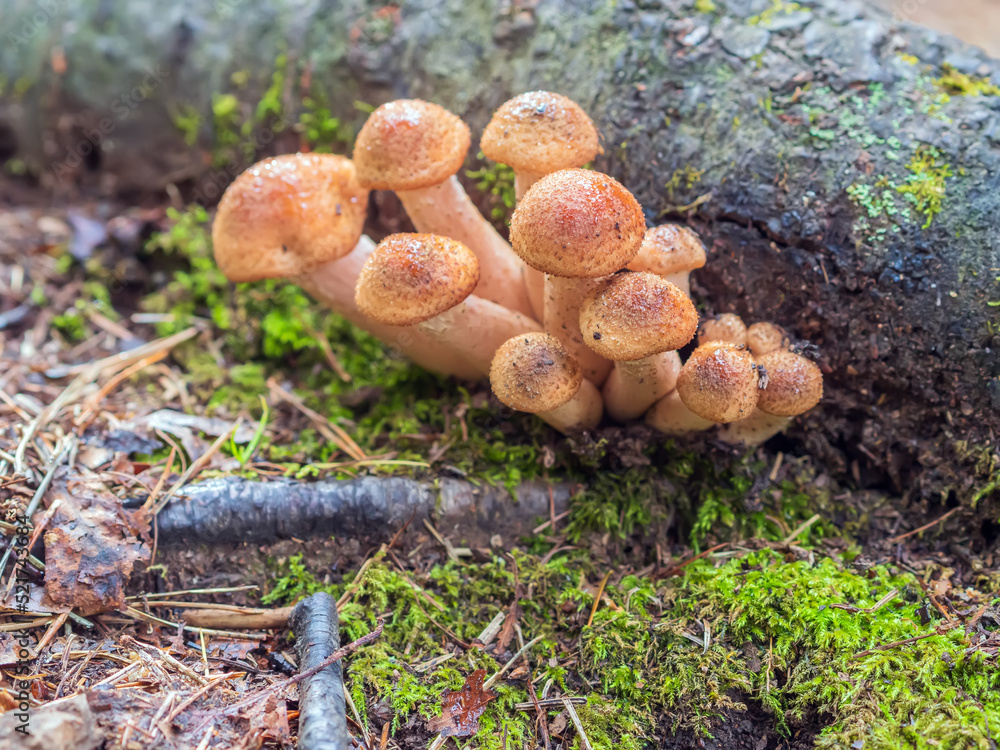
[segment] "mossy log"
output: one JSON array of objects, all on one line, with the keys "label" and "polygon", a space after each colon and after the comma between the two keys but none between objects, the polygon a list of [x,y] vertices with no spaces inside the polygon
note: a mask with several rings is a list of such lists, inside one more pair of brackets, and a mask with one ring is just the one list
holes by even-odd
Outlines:
[{"label": "mossy log", "polygon": [[57,192],[72,184],[129,197],[175,184],[188,194],[210,200],[245,162],[226,161],[244,144],[249,157],[295,144],[272,126],[323,106],[353,128],[363,120],[365,107],[398,97],[429,98],[462,115],[479,131],[497,105],[517,92],[545,87],[574,97],[591,113],[603,134],[605,151],[597,165],[621,179],[639,197],[652,221],[687,220],[706,236],[710,264],[694,276],[694,292],[707,312],[736,311],[749,321],[774,320],[817,347],[828,385],[826,399],[792,434],[833,471],[867,486],[931,496],[949,487],[966,499],[987,482],[995,464],[979,461],[983,476],[956,468],[992,456],[991,440],[1000,426],[1000,359],[996,350],[1000,291],[1000,63],[959,42],[843,0],[790,3],[768,0],[418,0],[401,4],[235,0],[168,3],[141,0],[69,3],[32,1],[5,18],[5,44],[0,46],[0,150]]}]

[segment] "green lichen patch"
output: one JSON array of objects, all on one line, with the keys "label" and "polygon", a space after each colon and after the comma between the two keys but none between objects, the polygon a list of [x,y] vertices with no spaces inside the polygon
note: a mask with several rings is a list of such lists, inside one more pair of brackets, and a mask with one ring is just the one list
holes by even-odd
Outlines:
[{"label": "green lichen patch", "polygon": [[943,67],[944,73],[932,82],[945,94],[951,96],[1000,96],[1000,87],[992,83],[989,78],[973,76],[959,71],[949,64],[945,63]]},{"label": "green lichen patch", "polygon": [[921,145],[906,166],[910,174],[904,183],[896,187],[897,191],[907,197],[919,213],[925,217],[924,228],[929,227],[935,216],[941,212],[947,188],[947,179],[953,176],[950,166],[944,162],[940,151],[932,146]]},{"label": "green lichen patch", "polygon": [[[527,698],[525,678],[534,678],[537,689],[588,697],[578,714],[594,747],[648,748],[662,742],[662,733],[682,730],[704,737],[718,730],[720,718],[761,705],[777,731],[785,736],[810,726],[819,748],[989,748],[991,728],[1000,722],[1000,676],[990,652],[976,647],[982,637],[994,637],[995,619],[979,619],[968,635],[955,614],[947,621],[930,605],[915,575],[890,567],[853,568],[846,560],[799,549],[793,556],[766,549],[754,552],[723,552],[686,564],[681,576],[659,580],[652,574],[611,573],[597,612],[593,600],[605,573],[583,552],[563,553],[549,560],[517,551],[481,564],[445,563],[422,573],[388,566],[383,559],[368,567],[360,580],[322,585],[296,558],[286,563],[270,601],[287,601],[322,588],[337,596],[351,592],[341,615],[346,639],[369,633],[383,612],[387,628],[378,644],[353,656],[348,666],[349,690],[366,723],[372,721],[372,708],[389,706],[393,731],[436,714],[443,689],[460,687],[465,675],[480,667],[493,674],[502,659],[493,649],[457,647],[458,640],[469,645],[496,613],[509,610],[520,583],[518,624],[525,639],[543,637],[530,654],[531,672],[508,680],[488,710],[473,746],[500,748],[502,732],[519,739],[533,736],[533,715],[512,707]],[[991,603],[974,592],[963,592],[965,617]],[[552,721],[562,710],[548,712]]]}]

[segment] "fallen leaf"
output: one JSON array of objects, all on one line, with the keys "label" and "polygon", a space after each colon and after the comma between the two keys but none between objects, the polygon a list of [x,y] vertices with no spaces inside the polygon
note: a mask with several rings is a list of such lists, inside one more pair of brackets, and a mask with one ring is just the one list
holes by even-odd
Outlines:
[{"label": "fallen leaf", "polygon": [[480,669],[468,676],[462,689],[455,691],[446,691],[442,698],[442,715],[427,721],[426,728],[432,732],[439,733],[445,737],[449,736],[464,737],[473,735],[479,730],[479,719],[484,712],[488,703],[497,697],[495,693],[483,688],[485,670]]}]

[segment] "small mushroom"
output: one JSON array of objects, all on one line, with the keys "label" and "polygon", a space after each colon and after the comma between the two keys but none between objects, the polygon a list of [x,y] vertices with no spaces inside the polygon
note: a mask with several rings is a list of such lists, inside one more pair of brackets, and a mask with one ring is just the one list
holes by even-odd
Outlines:
[{"label": "small mushroom", "polygon": [[358,135],[353,154],[360,184],[368,188],[395,191],[418,231],[451,237],[460,241],[475,253],[483,270],[477,295],[529,316],[533,312],[523,280],[523,265],[507,243],[478,211],[455,176],[463,163],[470,144],[469,129],[459,117],[437,105],[419,100],[397,100],[383,105],[372,113]]},{"label": "small mushroom", "polygon": [[598,385],[603,383],[611,368],[611,362],[597,354],[584,343],[580,328],[580,307],[585,296],[601,285],[603,279],[625,267],[638,251],[645,229],[645,222],[641,207],[629,191],[609,176],[589,170],[569,169],[546,175],[529,189],[513,214],[510,231],[513,250],[531,267],[546,273],[544,323],[545,329],[558,339],[582,368],[585,377]]},{"label": "small mushroom", "polygon": [[556,338],[543,332],[519,335],[508,340],[496,351],[490,372],[491,386],[498,399],[511,409],[535,414],[561,432],[569,434],[592,429],[599,423],[602,412],[602,399],[596,387],[583,377],[579,363],[572,357]]},{"label": "small mushroom", "polygon": [[675,284],[686,294],[690,295],[690,272],[704,266],[706,262],[706,251],[698,235],[691,228],[669,224],[650,228],[646,232],[643,243],[638,254],[628,266],[629,270],[650,272],[661,276]]},{"label": "small mushroom", "polygon": [[638,272],[624,272],[613,276],[606,286],[590,294],[583,303],[580,315],[580,327],[585,343],[600,355],[614,361],[615,365],[601,392],[609,415],[616,420],[625,421],[639,417],[674,388],[682,364],[676,350],[687,344],[693,337],[697,328],[698,315],[691,300],[675,285],[654,274]]},{"label": "small mushroom", "polygon": [[698,345],[714,341],[721,341],[741,346],[745,346],[747,342],[747,328],[740,317],[732,313],[724,313],[715,318],[704,321],[698,334]]},{"label": "small mushroom", "polygon": [[789,341],[783,328],[773,323],[767,322],[757,322],[748,327],[746,333],[746,343],[753,355],[757,357],[779,349],[788,348]]},{"label": "small mushroom", "polygon": [[367,260],[357,282],[356,301],[362,312],[382,324],[393,326],[414,326],[418,331],[459,354],[483,376],[488,375],[494,354],[499,346],[512,336],[542,329],[537,322],[523,315],[472,294],[479,280],[480,268],[475,254],[460,242],[436,234],[392,234],[382,240]]},{"label": "small mushroom", "polygon": [[666,396],[660,399],[646,414],[645,420],[648,425],[670,436],[678,436],[687,434],[691,432],[703,431],[715,426],[716,422],[704,418],[696,414],[686,406],[675,389]]},{"label": "small mushroom", "polygon": [[677,392],[684,404],[701,417],[717,423],[733,422],[749,415],[757,403],[759,390],[758,366],[745,347],[719,341],[714,341],[699,346],[684,365],[677,379]]},{"label": "small mushroom", "polygon": [[238,176],[222,196],[211,232],[216,262],[231,281],[246,282],[272,278],[287,278],[358,327],[374,335],[430,371],[475,378],[477,372],[446,349],[408,329],[391,328],[374,322],[362,314],[354,303],[354,285],[362,267],[375,244],[362,233],[369,192],[357,182],[353,162],[341,156],[321,154],[296,154],[271,157],[255,164]]},{"label": "small mushroom", "polygon": [[778,349],[757,358],[758,365],[764,368],[767,374],[767,385],[759,394],[756,408],[748,418],[728,425],[720,434],[720,438],[729,443],[743,443],[749,446],[758,445],[788,427],[794,417],[804,413],[818,404],[822,397],[823,389],[823,378],[819,367],[809,359],[784,349]]}]

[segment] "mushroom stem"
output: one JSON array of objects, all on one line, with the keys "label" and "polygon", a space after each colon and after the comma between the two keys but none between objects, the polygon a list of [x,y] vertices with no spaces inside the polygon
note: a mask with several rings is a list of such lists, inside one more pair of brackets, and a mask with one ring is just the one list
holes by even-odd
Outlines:
[{"label": "mushroom stem", "polygon": [[465,379],[479,379],[483,373],[468,363],[451,349],[418,332],[413,326],[400,327],[381,324],[370,319],[359,310],[355,301],[355,286],[362,267],[375,248],[375,243],[364,234],[350,253],[338,260],[319,265],[308,272],[288,279],[325,305],[358,327],[376,337],[420,366],[428,370]]},{"label": "mushroom stem", "polygon": [[693,432],[707,430],[716,424],[699,416],[690,410],[681,400],[678,392],[674,390],[655,404],[646,415],[646,424],[670,436],[678,436]]},{"label": "mushroom stem", "polygon": [[515,170],[515,198],[519,201],[526,192],[540,179],[546,174],[544,173],[532,172],[519,170]]},{"label": "mushroom stem", "polygon": [[421,333],[455,351],[482,375],[488,375],[493,357],[499,347],[510,338],[524,333],[542,331],[541,325],[533,319],[473,294],[456,306],[416,326]]},{"label": "mushroom stem", "polygon": [[777,434],[785,430],[792,423],[792,418],[768,414],[756,407],[747,418],[724,426],[718,433],[719,440],[731,444],[743,444],[749,447],[756,447]]},{"label": "mushroom stem", "polygon": [[523,281],[531,305],[533,309],[535,318],[544,324],[545,302],[545,274],[542,272],[529,266],[525,265],[523,269]]},{"label": "mushroom stem", "polygon": [[580,327],[580,311],[585,297],[604,283],[607,278],[566,278],[545,274],[545,299],[544,312],[545,330],[558,340],[572,357],[579,362],[584,377],[598,386],[604,383],[611,371],[613,363],[590,349],[584,342]]},{"label": "mushroom stem", "polygon": [[664,274],[662,278],[676,285],[685,295],[690,296],[690,270],[671,274]]},{"label": "mushroom stem", "polygon": [[603,409],[601,394],[591,382],[584,379],[578,392],[566,403],[550,411],[537,413],[537,416],[564,434],[573,433],[593,429],[599,423]]},{"label": "mushroom stem", "polygon": [[602,390],[603,397],[609,415],[617,421],[628,421],[640,417],[654,404],[673,390],[682,365],[680,358],[676,351],[667,351],[637,360],[616,362]]},{"label": "mushroom stem", "polygon": [[497,232],[490,222],[483,218],[456,177],[453,175],[439,184],[419,189],[395,191],[418,232],[447,236],[464,244],[476,255],[481,267],[481,279],[476,291],[477,295],[520,313],[531,316],[535,313],[526,291],[523,275],[523,262],[515,255],[510,246]]}]

